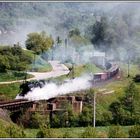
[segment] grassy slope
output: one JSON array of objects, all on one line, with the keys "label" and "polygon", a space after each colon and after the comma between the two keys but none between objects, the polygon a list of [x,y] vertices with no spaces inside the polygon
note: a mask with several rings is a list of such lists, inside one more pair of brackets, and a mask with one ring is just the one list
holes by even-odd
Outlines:
[{"label": "grassy slope", "polygon": [[[0,82],[4,82],[16,80],[21,80],[25,78],[25,73],[21,72],[9,72],[7,73],[0,73]],[[35,77],[33,75],[27,74],[27,78],[30,78]]]},{"label": "grassy slope", "polygon": [[[123,79],[119,81],[115,81],[103,86],[102,88],[106,88],[112,90],[112,89],[115,90],[115,93],[108,95],[102,96],[102,97],[98,99],[98,103],[97,105],[101,110],[99,111],[107,110],[110,103],[117,99],[117,97],[122,96],[123,94],[123,90],[124,86],[126,86],[129,80],[129,79],[126,78],[127,75],[125,69],[124,70],[124,77]],[[55,132],[58,133],[62,133],[62,135],[66,132],[68,132],[70,137],[71,137],[75,138],[80,136],[81,134],[85,129],[86,128],[81,127],[79,128],[63,128],[55,129]],[[2,85],[0,85],[0,91],[1,89],[4,93],[7,89],[9,89],[8,94],[6,96],[10,97],[14,97],[14,96],[13,92],[10,91],[14,90],[17,91],[17,89],[16,88],[20,85],[16,84],[11,84],[11,86],[7,85],[2,88]],[[99,132],[101,138],[102,137],[107,137],[107,135],[109,127],[97,127],[97,131]],[[27,137],[31,138],[36,137],[36,135],[38,131],[38,129],[25,129],[25,130]],[[136,74],[138,71],[137,67],[131,67],[131,69],[130,71],[134,73],[132,74]],[[124,125],[124,131],[128,132],[130,126],[125,127]],[[140,84],[137,84],[137,85],[139,88],[140,90]],[[79,68],[76,68],[81,70],[80,66]]]},{"label": "grassy slope", "polygon": [[18,93],[19,91],[19,89],[20,83],[12,83],[14,84],[10,84],[0,85],[0,98],[1,98],[4,99],[2,98],[14,99]]},{"label": "grassy slope", "polygon": [[24,50],[24,51],[27,55],[31,56],[34,61],[34,57],[35,59],[35,63],[33,62],[34,63],[30,66],[30,70],[34,69],[38,72],[47,72],[52,70],[52,66],[46,61],[44,60],[39,56],[38,55],[34,55],[34,52],[29,50]]},{"label": "grassy slope", "polygon": [[[24,72],[20,72],[12,71],[10,73],[10,71],[6,73],[0,73],[0,82],[3,82],[16,80],[20,80],[25,78],[25,76]],[[40,56],[36,56],[36,62],[35,60],[36,65],[35,63],[35,68],[37,72],[47,72],[52,70],[52,66],[46,61],[41,58]],[[28,50],[24,50],[24,53],[28,54],[27,55],[32,57],[33,60],[34,56],[33,52]],[[32,75],[27,74],[27,78],[30,78],[34,76]],[[30,69],[34,68],[34,64],[33,63],[30,67]]]},{"label": "grassy slope", "polygon": [[[64,137],[62,136],[66,133],[68,133],[69,137],[72,138],[80,138],[82,133],[84,132],[87,127],[76,127],[72,128],[57,128],[52,130],[55,132],[56,136],[60,137]],[[105,127],[96,127],[96,128],[98,135],[99,138],[107,138],[109,127],[109,126]],[[29,138],[35,138],[37,133],[39,130],[37,129],[25,129],[26,136]],[[132,126],[123,126],[122,128],[124,129],[122,130],[128,134],[128,132],[131,127]]]},{"label": "grassy slope", "polygon": [[[7,98],[14,99],[19,91],[19,89],[20,83],[12,83],[14,84],[0,85],[0,98],[4,98],[3,97]],[[85,65],[87,66],[79,66],[75,67],[75,76],[79,76],[83,73],[89,71],[90,67],[89,65]],[[64,76],[61,76],[57,78],[54,79],[56,80],[63,81],[63,80],[71,77],[71,75],[68,76],[68,78],[65,74]],[[94,67],[94,69],[92,69],[95,73],[95,70],[99,72],[102,71],[102,70],[98,68],[94,65],[91,66]]]},{"label": "grassy slope", "polygon": [[[90,65],[91,64],[85,64],[87,65],[82,65],[74,66],[74,77],[79,77],[86,73],[90,73],[91,72],[95,73],[98,72],[102,72],[103,70],[99,68],[95,65],[94,64]],[[60,82],[66,79],[72,78],[72,73],[69,73],[71,74],[61,76],[56,78],[53,78],[54,81],[60,81]],[[70,67],[70,65],[68,63],[64,64],[68,67]],[[51,80],[53,79],[51,78],[50,78]]]}]

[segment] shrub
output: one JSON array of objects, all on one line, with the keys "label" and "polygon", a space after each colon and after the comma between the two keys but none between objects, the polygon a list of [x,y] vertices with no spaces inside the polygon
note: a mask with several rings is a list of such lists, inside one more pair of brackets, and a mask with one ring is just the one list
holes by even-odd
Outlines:
[{"label": "shrub", "polygon": [[98,137],[96,129],[92,127],[87,127],[84,132],[83,132],[81,136],[83,137],[81,138],[97,138]]},{"label": "shrub", "polygon": [[132,127],[129,131],[129,137],[132,138],[140,138],[140,125],[136,125]]},{"label": "shrub", "polygon": [[42,130],[41,130],[36,134],[36,138],[44,138],[45,136]]},{"label": "shrub", "polygon": [[108,137],[111,138],[126,138],[127,136],[127,135],[123,130],[121,127],[122,126],[117,125],[119,126],[112,126],[109,128]]}]

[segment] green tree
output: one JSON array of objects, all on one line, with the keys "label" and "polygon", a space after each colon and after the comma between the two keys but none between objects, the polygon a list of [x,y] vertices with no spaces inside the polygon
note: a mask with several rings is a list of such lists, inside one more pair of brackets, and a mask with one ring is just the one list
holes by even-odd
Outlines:
[{"label": "green tree", "polygon": [[73,127],[78,126],[78,118],[79,120],[78,116],[79,118],[78,114],[74,113],[73,108],[72,110],[72,105],[67,101],[63,101],[62,103],[61,101],[60,108],[64,109],[61,111],[59,111],[52,114],[51,127]]},{"label": "green tree", "polygon": [[40,54],[46,51],[52,47],[53,45],[53,40],[52,38],[47,36],[45,32],[38,33],[34,32],[35,33],[31,33],[27,35],[26,46],[26,48],[35,52],[36,54]]},{"label": "green tree", "polygon": [[[99,49],[104,50],[106,49],[102,46],[105,46],[106,42],[105,38],[106,36],[106,32],[108,25],[107,17],[103,15],[103,16],[100,17],[100,22],[98,19],[92,26],[90,25],[87,30],[87,34],[91,34],[87,36],[89,37],[90,35],[90,38],[89,38],[94,46]],[[103,44],[105,45],[102,45]]]},{"label": "green tree", "polygon": [[125,93],[123,97],[119,98],[118,101],[113,102],[110,106],[109,109],[112,113],[113,119],[113,123],[118,124],[118,123],[124,125],[132,125],[136,123],[140,123],[140,118],[139,120],[140,115],[140,111],[139,106],[140,105],[139,101],[140,95],[138,91],[138,90],[133,82],[130,82],[124,90],[124,94]]},{"label": "green tree", "polygon": [[0,72],[6,72],[8,70],[15,70],[20,71],[27,70],[29,65],[32,63],[32,59],[31,56],[29,56],[22,50],[20,46],[2,46],[4,47],[0,47]]},{"label": "green tree", "polygon": [[128,120],[130,120],[130,124],[134,124],[140,116],[140,112],[139,105],[140,105],[139,101],[140,95],[137,88],[136,89],[136,84],[135,86],[134,82],[130,82],[126,88],[125,89],[125,94],[123,98],[121,99],[120,99],[122,103],[124,110],[126,110],[126,112],[129,112],[129,116],[127,117],[131,118]]},{"label": "green tree", "polygon": [[92,111],[92,107],[86,106],[84,106],[82,112],[79,116],[79,125],[82,126],[88,126],[92,124],[93,117],[92,113],[93,115]]},{"label": "green tree", "polygon": [[3,55],[0,54],[0,72],[6,72],[6,69],[7,71],[10,67],[10,65],[7,57]]},{"label": "green tree", "polygon": [[74,29],[70,31],[69,30],[69,35],[68,35],[70,38],[75,35],[78,36],[80,36],[80,32],[78,28],[76,28]]}]

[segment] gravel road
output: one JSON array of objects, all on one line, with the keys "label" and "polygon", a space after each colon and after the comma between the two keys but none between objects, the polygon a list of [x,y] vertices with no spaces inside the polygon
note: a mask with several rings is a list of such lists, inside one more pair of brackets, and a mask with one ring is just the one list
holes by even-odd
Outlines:
[{"label": "gravel road", "polygon": [[[69,69],[63,64],[62,64],[58,61],[49,61],[49,62],[52,66],[52,71],[48,72],[28,72],[28,74],[30,74],[34,75],[34,77],[26,80],[28,80],[28,81],[32,80],[36,80],[47,79],[53,77],[58,77],[62,75],[65,75],[69,73]],[[18,80],[14,81],[2,82],[0,82],[0,84],[7,84],[19,82],[23,82],[25,80]]]}]

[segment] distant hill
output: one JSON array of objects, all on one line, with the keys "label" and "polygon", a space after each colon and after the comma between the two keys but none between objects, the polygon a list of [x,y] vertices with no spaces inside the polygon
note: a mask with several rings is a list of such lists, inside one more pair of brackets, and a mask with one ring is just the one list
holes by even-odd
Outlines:
[{"label": "distant hill", "polygon": [[[93,25],[100,16],[105,15],[108,19],[110,28],[109,32],[113,32],[119,38],[120,35],[118,34],[119,30],[125,34],[131,35],[134,31],[135,34],[132,34],[133,38],[135,38],[139,41],[139,32],[140,27],[139,23],[140,19],[139,9],[140,3],[105,3],[107,2],[99,3],[86,3],[88,2],[83,3],[73,2],[69,3],[55,2],[50,3],[44,2],[0,2],[0,44],[13,44],[18,42],[23,44],[26,39],[28,33],[33,32],[38,32],[44,30],[47,34],[51,35],[55,39],[59,35],[62,39],[66,38],[69,31],[74,28],[79,28],[82,35],[84,35],[86,30],[88,26]],[[114,32],[110,30],[113,28]]]}]

